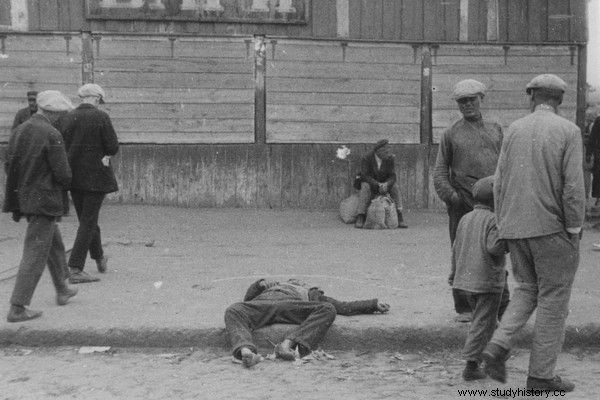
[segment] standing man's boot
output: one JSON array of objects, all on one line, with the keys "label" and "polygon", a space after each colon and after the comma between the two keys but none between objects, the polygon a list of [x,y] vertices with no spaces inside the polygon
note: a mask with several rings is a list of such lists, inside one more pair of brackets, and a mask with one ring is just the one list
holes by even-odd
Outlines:
[{"label": "standing man's boot", "polygon": [[363,214],[359,214],[355,222],[355,228],[357,228],[361,229],[364,227],[365,219],[365,215]]},{"label": "standing man's boot", "polygon": [[397,210],[398,228],[404,229],[408,228],[403,219],[402,211],[398,209]]}]

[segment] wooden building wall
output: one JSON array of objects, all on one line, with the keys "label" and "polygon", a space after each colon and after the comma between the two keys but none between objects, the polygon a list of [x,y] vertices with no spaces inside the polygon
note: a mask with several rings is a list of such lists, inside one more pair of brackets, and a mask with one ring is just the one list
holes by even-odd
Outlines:
[{"label": "wooden building wall", "polygon": [[28,16],[27,31],[79,31],[84,27],[93,31],[128,32],[166,32],[224,36],[263,34],[270,36],[301,38],[328,38],[345,37],[351,39],[406,41],[471,42],[586,42],[585,0],[310,0],[310,21],[305,25],[179,22],[141,21],[86,21],[83,0],[0,0],[0,25],[8,25],[6,16],[11,7],[24,7]]}]

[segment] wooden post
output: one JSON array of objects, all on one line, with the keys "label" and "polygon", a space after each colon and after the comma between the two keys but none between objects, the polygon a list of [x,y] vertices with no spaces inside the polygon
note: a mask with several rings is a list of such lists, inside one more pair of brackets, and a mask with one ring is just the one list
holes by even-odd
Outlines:
[{"label": "wooden post", "polygon": [[262,144],[266,143],[266,52],[265,35],[255,35],[254,40],[254,70],[255,90],[254,117],[255,143]]},{"label": "wooden post", "polygon": [[577,68],[578,72],[577,81],[577,98],[576,123],[580,128],[583,134],[585,127],[586,98],[587,82],[587,75],[586,71],[587,59],[587,49],[585,44],[581,44],[576,47],[578,47],[577,60],[578,63]]},{"label": "wooden post", "polygon": [[87,31],[82,31],[81,35],[82,45],[82,84],[94,82],[93,70],[94,65],[93,44],[91,32]]},{"label": "wooden post", "polygon": [[429,47],[423,47],[421,55],[421,97],[420,120],[420,143],[428,145],[432,143],[432,66],[431,51]]}]

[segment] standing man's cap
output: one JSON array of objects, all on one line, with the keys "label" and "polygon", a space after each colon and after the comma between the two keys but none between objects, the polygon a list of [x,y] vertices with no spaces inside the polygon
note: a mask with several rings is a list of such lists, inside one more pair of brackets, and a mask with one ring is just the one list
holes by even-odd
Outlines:
[{"label": "standing man's cap", "polygon": [[105,93],[103,89],[99,85],[91,83],[87,83],[80,87],[78,91],[78,95],[80,98],[91,97],[100,97],[100,103],[103,104],[104,102]]},{"label": "standing man's cap", "polygon": [[58,112],[70,111],[74,109],[74,107],[70,100],[66,97],[59,91],[53,90],[48,90],[40,92],[37,96],[37,103],[38,107],[42,109],[47,111]]},{"label": "standing man's cap", "polygon": [[36,97],[38,95],[38,91],[35,91],[31,90],[33,91],[28,91],[27,94],[28,99],[30,97]]},{"label": "standing man's cap", "polygon": [[458,100],[462,98],[469,97],[474,97],[479,95],[483,98],[485,95],[486,88],[484,84],[476,80],[472,79],[467,79],[459,82],[455,85],[453,90],[452,97],[454,100]]},{"label": "standing man's cap", "polygon": [[375,143],[373,150],[374,148],[374,152],[375,151],[389,144],[389,140],[387,139],[382,139]]},{"label": "standing man's cap", "polygon": [[553,74],[544,74],[534,77],[526,86],[526,93],[530,94],[532,89],[546,89],[558,91],[565,92],[567,88],[567,84],[559,77]]}]

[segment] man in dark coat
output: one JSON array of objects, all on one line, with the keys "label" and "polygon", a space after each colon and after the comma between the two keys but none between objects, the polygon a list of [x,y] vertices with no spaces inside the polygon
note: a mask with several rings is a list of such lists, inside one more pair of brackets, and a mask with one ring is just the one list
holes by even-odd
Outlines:
[{"label": "man in dark coat", "polygon": [[99,272],[104,273],[107,267],[107,259],[103,254],[100,229],[98,225],[99,212],[105,195],[118,190],[116,179],[110,164],[110,157],[118,152],[118,140],[108,114],[98,109],[98,105],[103,103],[105,95],[102,88],[95,84],[86,84],[79,88],[78,94],[82,101],[81,105],[60,120],[60,129],[65,141],[69,163],[73,172],[73,178],[71,184],[71,195],[78,218],[79,224],[76,237],[68,264],[70,271],[69,281],[74,284],[99,281],[99,279],[83,271],[88,250],[91,258],[95,260]]},{"label": "man in dark coat", "polygon": [[232,304],[225,312],[225,324],[233,350],[233,356],[238,359],[248,368],[263,360],[252,340],[252,331],[274,323],[294,324],[299,325],[286,335],[284,341],[276,346],[275,351],[276,357],[291,361],[296,358],[296,353],[293,349],[297,346],[299,355],[304,356],[317,347],[333,322],[337,314],[344,315],[369,314],[377,312],[386,313],[390,308],[388,304],[380,303],[375,299],[360,301],[344,302],[325,296],[323,291],[316,287],[310,287],[298,280],[292,279],[281,283],[273,280],[261,279],[250,285],[243,302]]},{"label": "man in dark coat", "polygon": [[376,143],[372,151],[367,154],[361,161],[359,200],[356,212],[357,218],[355,225],[356,228],[363,228],[365,222],[367,210],[372,199],[379,195],[389,194],[395,204],[397,211],[399,228],[408,228],[403,220],[402,209],[402,203],[399,189],[396,180],[394,157],[389,148],[387,139],[382,139]]},{"label": "man in dark coat", "polygon": [[20,322],[40,317],[43,312],[28,310],[35,288],[47,263],[57,295],[56,299],[57,305],[63,305],[78,292],[66,285],[66,261],[65,250],[57,223],[65,209],[63,192],[68,189],[71,179],[71,173],[61,135],[52,125],[64,111],[72,109],[70,101],[57,91],[50,90],[42,92],[38,96],[38,103],[41,111],[17,127],[10,139],[6,167],[7,176],[3,212],[13,213],[13,220],[18,222],[22,216],[26,217],[28,224],[25,238],[23,254],[10,302],[11,306],[7,318],[7,322]]},{"label": "man in dark coat", "polygon": [[27,120],[38,111],[38,105],[37,107],[36,97],[38,93],[37,91],[28,91],[27,93],[28,107],[23,108],[19,110],[15,116],[11,130],[13,130],[18,126]]}]

